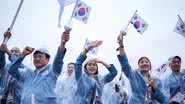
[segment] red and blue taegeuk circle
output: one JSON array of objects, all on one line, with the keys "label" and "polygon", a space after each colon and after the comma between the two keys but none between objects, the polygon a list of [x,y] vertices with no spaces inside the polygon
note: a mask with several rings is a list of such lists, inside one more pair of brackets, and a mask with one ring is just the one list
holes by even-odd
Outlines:
[{"label": "red and blue taegeuk circle", "polygon": [[140,26],[140,22],[139,21],[136,21],[134,22],[134,26],[137,30]]},{"label": "red and blue taegeuk circle", "polygon": [[85,9],[86,8],[83,7],[79,8],[78,13],[79,16],[81,16],[85,15]]}]

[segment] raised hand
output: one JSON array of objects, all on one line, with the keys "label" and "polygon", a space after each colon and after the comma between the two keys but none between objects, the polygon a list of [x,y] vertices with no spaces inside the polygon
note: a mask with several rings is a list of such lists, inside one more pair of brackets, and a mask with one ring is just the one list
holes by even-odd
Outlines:
[{"label": "raised hand", "polygon": [[121,33],[117,38],[117,43],[120,45],[118,46],[123,46],[123,35]]},{"label": "raised hand", "polygon": [[97,58],[93,58],[95,59],[91,59],[97,63],[101,63],[103,62],[99,59]]},{"label": "raised hand", "polygon": [[34,51],[34,48],[33,48],[26,46],[28,47],[25,47],[22,53],[22,54],[24,57],[30,54]]},{"label": "raised hand", "polygon": [[103,41],[97,40],[92,42],[86,47],[87,52],[88,51],[93,48],[96,47],[100,46],[101,45]]},{"label": "raised hand", "polygon": [[69,34],[71,33],[68,31],[64,31],[61,37],[62,43],[65,44],[68,40],[69,42],[70,36]]},{"label": "raised hand", "polygon": [[11,36],[11,32],[5,32],[4,35],[4,37],[10,38]]},{"label": "raised hand", "polygon": [[[123,33],[119,33],[121,34],[117,37],[117,42],[119,45],[119,46],[116,50],[116,51],[120,51],[120,55],[124,55],[125,53],[123,39],[124,41],[124,39],[123,35],[124,37]],[[126,32],[125,31],[125,33],[126,33]]]},{"label": "raised hand", "polygon": [[70,32],[68,31],[64,31],[61,37],[61,41],[60,48],[62,51],[65,51],[65,44],[69,41],[70,37]]},{"label": "raised hand", "polygon": [[8,41],[11,36],[11,32],[5,32],[4,34],[4,38],[2,44],[7,44]]},{"label": "raised hand", "polygon": [[107,68],[111,67],[111,65],[106,63],[106,62],[103,61],[97,58],[95,58],[91,59],[97,63],[100,63],[106,67]]},{"label": "raised hand", "polygon": [[9,55],[10,55],[10,50],[8,49],[6,44],[1,44],[0,47],[0,51],[4,51],[5,52]]}]

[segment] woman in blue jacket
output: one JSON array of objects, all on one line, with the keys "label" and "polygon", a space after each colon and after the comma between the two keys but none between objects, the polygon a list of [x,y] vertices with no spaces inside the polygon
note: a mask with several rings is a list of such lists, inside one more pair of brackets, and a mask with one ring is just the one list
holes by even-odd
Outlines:
[{"label": "woman in blue jacket", "polygon": [[[76,61],[75,66],[75,78],[77,81],[77,89],[75,99],[76,104],[102,104],[102,99],[101,99],[103,88],[106,83],[108,83],[113,80],[116,75],[117,75],[117,71],[114,66],[115,65],[104,63],[106,62],[101,61],[97,59],[91,59],[87,61],[86,62],[84,66],[84,72],[82,75],[82,65],[86,59],[86,53],[91,49],[95,47],[97,47],[102,44],[102,41],[95,41],[91,43],[83,50],[83,51],[79,56]],[[98,73],[98,63],[100,63],[106,67],[108,69],[109,73],[103,77],[101,77]]]},{"label": "woman in blue jacket", "polygon": [[131,100],[130,98],[129,104],[155,104],[155,100],[162,104],[167,104],[166,98],[165,97],[161,91],[159,89],[155,81],[150,77],[150,73],[149,72],[151,69],[151,64],[150,60],[146,57],[141,57],[138,62],[138,69],[134,70],[132,70],[127,58],[124,48],[123,41],[123,35],[126,35],[124,34],[120,34],[117,39],[119,46],[119,50],[120,54],[118,55],[118,59],[121,65],[122,69],[122,70],[129,80],[131,85],[132,93]]}]

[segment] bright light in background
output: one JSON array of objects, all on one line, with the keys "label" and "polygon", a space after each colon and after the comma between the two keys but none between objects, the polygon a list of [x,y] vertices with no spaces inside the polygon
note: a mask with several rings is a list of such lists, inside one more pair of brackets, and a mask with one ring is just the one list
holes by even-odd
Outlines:
[{"label": "bright light in background", "polygon": [[[128,57],[133,68],[137,68],[137,61],[140,56],[148,56],[151,60],[154,68],[155,68],[162,63],[167,60],[170,56],[177,55],[182,56],[182,68],[185,68],[185,45],[185,38],[174,32],[173,31],[178,18],[177,15],[179,14],[185,21],[185,6],[184,8],[185,0],[119,0],[82,0],[92,8],[88,22],[88,24],[84,24],[74,19],[73,20],[73,29],[71,33],[71,38],[67,45],[67,51],[65,59],[66,64],[72,61],[74,62],[82,50],[84,44],[87,37],[91,39],[103,40],[103,44],[99,50],[99,56],[107,62],[115,64],[120,71],[120,66],[117,60],[117,54],[116,50],[117,46],[116,39],[119,34],[120,29],[127,24],[130,19],[135,11],[138,10],[138,13],[149,25],[148,29],[141,36],[130,24],[129,30],[124,42],[127,54]],[[59,6],[57,0],[24,0],[24,2],[12,32],[12,36],[8,43],[8,47],[18,46],[22,49],[28,45],[33,47],[38,48],[42,46],[47,46],[50,50],[54,58],[58,45],[59,47],[60,37],[63,31],[63,28],[58,28],[57,26]],[[20,0],[4,0],[0,2],[0,34],[1,34],[0,38],[1,42],[3,39],[3,34],[9,26],[15,13],[17,7],[20,1]],[[65,8],[62,19],[63,26],[66,21],[70,18],[74,5],[74,4]],[[31,59],[27,59],[27,63],[31,64]]]}]

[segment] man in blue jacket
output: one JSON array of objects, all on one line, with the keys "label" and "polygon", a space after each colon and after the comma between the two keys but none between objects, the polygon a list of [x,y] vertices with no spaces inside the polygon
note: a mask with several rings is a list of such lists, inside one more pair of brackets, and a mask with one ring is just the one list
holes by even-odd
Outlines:
[{"label": "man in blue jacket", "polygon": [[15,61],[10,67],[9,72],[12,76],[18,80],[22,81],[24,85],[23,84],[23,89],[21,99],[21,104],[57,104],[57,100],[55,91],[54,91],[58,77],[60,74],[62,70],[63,63],[63,59],[66,52],[65,44],[66,44],[69,39],[69,33],[68,31],[64,31],[61,38],[61,42],[54,60],[52,65],[50,65],[48,64],[50,57],[49,51],[47,49],[43,48],[41,48],[37,50],[33,53],[33,63],[36,69],[35,70],[27,69],[25,73],[23,74],[22,75],[18,69],[18,67],[22,62],[25,57],[33,52],[34,49],[29,47],[27,47],[23,50],[22,55],[22,56]]},{"label": "man in blue jacket", "polygon": [[[174,56],[172,59],[171,64],[170,62],[170,67],[172,71],[172,73],[164,80],[163,89],[164,94],[166,95],[169,102],[170,103],[179,104],[183,103],[183,100],[179,101],[174,101],[173,97],[178,95],[175,94],[178,94],[183,95],[182,98],[185,94],[185,74],[181,72],[181,58],[178,56]],[[179,95],[178,97],[180,97]]]}]

